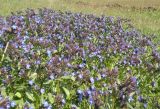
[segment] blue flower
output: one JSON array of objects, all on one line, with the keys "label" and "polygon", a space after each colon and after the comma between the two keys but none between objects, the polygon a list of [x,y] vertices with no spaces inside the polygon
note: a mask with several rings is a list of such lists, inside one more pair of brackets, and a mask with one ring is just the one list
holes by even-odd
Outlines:
[{"label": "blue flower", "polygon": [[94,81],[94,78],[92,77],[90,77],[90,81],[93,85]]},{"label": "blue flower", "polygon": [[17,26],[15,25],[12,26],[13,29],[17,29]]},{"label": "blue flower", "polygon": [[78,94],[82,94],[84,92],[81,90],[77,90]]},{"label": "blue flower", "polygon": [[90,96],[92,92],[89,90],[87,90],[88,97],[89,96]]},{"label": "blue flower", "polygon": [[54,75],[52,74],[49,76],[52,81],[54,79]]},{"label": "blue flower", "polygon": [[26,69],[30,69],[30,64],[27,64],[26,67]]},{"label": "blue flower", "polygon": [[39,60],[35,61],[35,64],[39,65],[41,62],[42,61]]},{"label": "blue flower", "polygon": [[81,102],[83,97],[82,93],[81,95],[80,93],[78,96],[78,101]]},{"label": "blue flower", "polygon": [[51,105],[50,105],[46,108],[49,109],[53,109]]},{"label": "blue flower", "polygon": [[3,98],[0,94],[0,102]]},{"label": "blue flower", "polygon": [[33,80],[29,80],[29,85],[33,86],[32,85],[34,84]]},{"label": "blue flower", "polygon": [[143,100],[142,96],[139,96],[138,99],[139,102],[142,102]]},{"label": "blue flower", "polygon": [[104,82],[103,87],[106,87],[108,85],[105,83]]},{"label": "blue flower", "polygon": [[152,88],[153,87],[157,86],[156,85],[156,84],[153,80],[151,83]]},{"label": "blue flower", "polygon": [[132,96],[129,96],[128,101],[128,102],[132,102],[134,100]]},{"label": "blue flower", "polygon": [[45,91],[45,89],[40,89],[41,94],[43,94]]},{"label": "blue flower", "polygon": [[89,96],[89,104],[93,105],[94,103],[93,97],[91,96]]},{"label": "blue flower", "polygon": [[81,90],[77,90],[78,96],[78,101],[81,102],[83,97],[83,91]]},{"label": "blue flower", "polygon": [[50,50],[47,50],[47,53],[48,57],[52,57],[50,56],[52,55]]},{"label": "blue flower", "polygon": [[66,103],[65,99],[62,99],[62,104],[65,104]]},{"label": "blue flower", "polygon": [[9,109],[10,109],[11,105],[10,107],[10,104],[7,104],[6,108]]},{"label": "blue flower", "polygon": [[95,90],[95,86],[92,85],[90,88],[93,92]]},{"label": "blue flower", "polygon": [[82,76],[84,75],[80,74],[77,76],[81,79],[84,77]]},{"label": "blue flower", "polygon": [[16,104],[13,100],[11,103],[11,107],[15,107],[16,105]]},{"label": "blue flower", "polygon": [[43,104],[44,107],[48,107],[49,105],[50,104],[46,101],[44,101]]},{"label": "blue flower", "polygon": [[143,107],[144,105],[144,108],[147,108],[147,103],[144,103]]}]

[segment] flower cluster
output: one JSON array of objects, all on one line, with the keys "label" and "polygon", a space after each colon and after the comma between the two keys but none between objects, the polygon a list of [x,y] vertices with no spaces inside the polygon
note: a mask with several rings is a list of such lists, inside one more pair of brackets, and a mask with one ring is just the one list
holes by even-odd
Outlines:
[{"label": "flower cluster", "polygon": [[[158,86],[160,85],[159,75],[160,69],[160,48],[158,44],[154,43],[153,39],[149,36],[144,35],[131,26],[130,22],[126,19],[117,18],[102,16],[98,17],[93,15],[78,13],[56,11],[44,8],[37,11],[28,8],[25,12],[18,12],[6,17],[0,17],[0,90],[1,94],[4,98],[0,98],[0,108],[44,108],[48,109],[55,108],[70,108],[77,109],[78,107],[83,108],[95,107],[96,109],[101,108],[126,108],[130,107],[135,108],[151,108],[160,106],[159,97],[157,97],[160,93]],[[8,97],[11,99],[4,99]]]}]

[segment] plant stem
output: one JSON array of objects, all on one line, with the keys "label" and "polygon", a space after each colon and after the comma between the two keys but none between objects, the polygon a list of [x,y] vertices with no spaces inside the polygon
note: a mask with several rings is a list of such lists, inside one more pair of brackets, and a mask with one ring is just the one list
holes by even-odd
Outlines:
[{"label": "plant stem", "polygon": [[1,59],[1,63],[4,59],[4,57],[8,47],[9,43],[10,42],[7,42],[4,52]]}]

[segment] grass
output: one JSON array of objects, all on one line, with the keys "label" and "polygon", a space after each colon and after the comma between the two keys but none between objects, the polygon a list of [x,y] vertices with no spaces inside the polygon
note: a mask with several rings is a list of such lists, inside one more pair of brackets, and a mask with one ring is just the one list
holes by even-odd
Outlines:
[{"label": "grass", "polygon": [[119,16],[125,18],[131,19],[133,23],[133,25],[141,31],[146,34],[151,34],[153,33],[159,36],[159,40],[160,38],[160,12],[160,1],[158,0],[44,0],[0,0],[0,6],[1,10],[0,11],[0,15],[4,15],[5,16],[9,15],[12,11],[24,10],[27,8],[32,8],[34,9],[43,7],[52,8],[56,10],[68,11],[77,12],[81,12],[89,14],[101,15],[103,14],[109,16],[113,16],[117,17]]}]

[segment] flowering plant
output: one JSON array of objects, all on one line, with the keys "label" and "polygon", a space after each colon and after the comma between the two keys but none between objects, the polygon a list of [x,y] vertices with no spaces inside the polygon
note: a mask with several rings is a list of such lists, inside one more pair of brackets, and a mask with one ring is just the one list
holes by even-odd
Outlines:
[{"label": "flowering plant", "polygon": [[59,108],[70,109],[85,109],[90,108],[101,109],[108,108],[106,109],[127,108],[160,108],[160,73],[160,48],[158,44],[153,41],[154,37],[143,35],[133,27],[127,19],[116,18],[103,16],[98,17],[93,15],[88,15],[80,13],[75,13],[56,11],[49,9],[39,9],[38,12],[31,9],[29,9],[24,12],[13,13],[9,16],[0,18],[0,97],[0,108],[4,109],[17,108],[34,109],[43,108],[50,109],[54,108],[59,109]]}]

